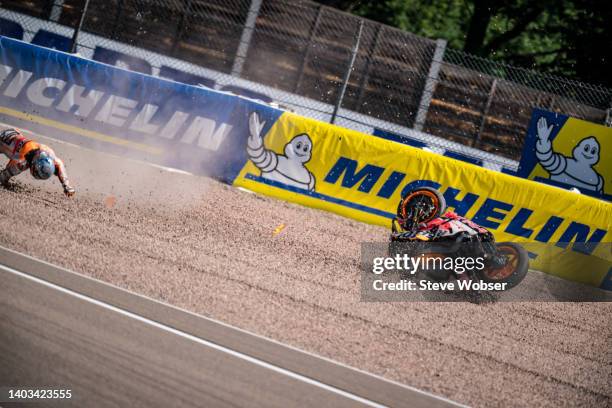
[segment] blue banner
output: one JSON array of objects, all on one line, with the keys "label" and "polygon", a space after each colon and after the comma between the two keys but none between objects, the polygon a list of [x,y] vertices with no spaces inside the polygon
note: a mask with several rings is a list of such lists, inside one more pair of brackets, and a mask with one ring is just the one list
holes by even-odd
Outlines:
[{"label": "blue banner", "polygon": [[612,163],[609,159],[612,148],[612,128],[607,127],[561,114],[534,108],[526,137],[522,156],[517,175],[521,177],[566,189],[577,189],[583,194],[612,201]]},{"label": "blue banner", "polygon": [[231,183],[247,160],[245,151],[249,113],[256,112],[264,119],[267,132],[283,111],[229,94],[161,79],[130,71],[8,38],[0,36],[0,118],[4,121],[59,139],[95,149],[152,161],[156,163],[214,177]]}]

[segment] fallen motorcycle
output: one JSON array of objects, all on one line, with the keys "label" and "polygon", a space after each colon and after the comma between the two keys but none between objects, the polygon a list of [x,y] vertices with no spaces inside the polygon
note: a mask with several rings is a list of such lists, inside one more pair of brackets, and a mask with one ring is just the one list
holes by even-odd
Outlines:
[{"label": "fallen motorcycle", "polygon": [[[439,265],[422,271],[429,277],[437,281],[449,281],[453,276],[457,279],[477,279],[489,283],[505,283],[504,287],[508,289],[518,285],[526,276],[529,266],[528,253],[521,245],[512,242],[496,243],[493,234],[485,228],[468,219],[446,210],[446,203],[444,197],[438,190],[427,187],[421,187],[408,192],[399,203],[396,216],[393,221],[390,239],[390,256],[401,252],[435,261],[427,264]],[[464,258],[481,259],[481,268],[471,268],[460,273],[441,267],[442,260],[450,258]],[[436,264],[435,259],[441,260]]]}]

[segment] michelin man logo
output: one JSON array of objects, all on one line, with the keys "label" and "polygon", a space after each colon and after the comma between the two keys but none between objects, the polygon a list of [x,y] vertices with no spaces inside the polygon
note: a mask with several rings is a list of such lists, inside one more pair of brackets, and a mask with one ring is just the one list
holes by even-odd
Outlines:
[{"label": "michelin man logo", "polygon": [[544,169],[549,172],[551,180],[574,186],[578,188],[603,193],[604,180],[602,176],[593,169],[593,166],[599,162],[600,156],[600,145],[596,138],[592,136],[583,139],[573,148],[572,157],[567,157],[553,151],[552,144],[549,139],[551,133],[553,129],[554,125],[548,126],[545,117],[541,117],[537,123],[537,128],[536,157]]},{"label": "michelin man logo", "polygon": [[313,144],[308,134],[303,133],[295,136],[284,147],[284,155],[276,153],[264,147],[261,132],[266,122],[261,122],[259,117],[254,111],[249,118],[249,137],[247,143],[247,152],[251,160],[261,171],[261,177],[270,180],[276,181],[288,185],[311,191],[315,190],[315,176],[303,165],[311,159],[312,148]]}]

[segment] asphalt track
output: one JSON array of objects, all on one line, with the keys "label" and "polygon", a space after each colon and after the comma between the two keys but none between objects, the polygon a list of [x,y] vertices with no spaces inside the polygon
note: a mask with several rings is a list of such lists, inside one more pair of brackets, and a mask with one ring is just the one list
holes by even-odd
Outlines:
[{"label": "asphalt track", "polygon": [[189,406],[248,406],[252,407],[325,406],[379,406],[451,407],[457,404],[282,345],[209,319],[204,318],[106,284],[0,248],[0,318],[0,384],[24,387],[49,386],[71,389],[72,399],[52,401],[51,406],[144,406],[148,407]]},{"label": "asphalt track", "polygon": [[[243,192],[204,177],[189,176],[51,141],[52,145],[65,162],[78,192],[74,199],[65,199],[57,182],[36,182],[26,174],[19,176],[10,189],[0,189],[0,244],[83,274],[339,362],[463,403],[476,406],[612,406],[612,303],[368,303],[360,301],[359,255],[361,242],[384,242],[388,231],[333,215]],[[528,289],[538,276],[532,273],[524,283]]]}]

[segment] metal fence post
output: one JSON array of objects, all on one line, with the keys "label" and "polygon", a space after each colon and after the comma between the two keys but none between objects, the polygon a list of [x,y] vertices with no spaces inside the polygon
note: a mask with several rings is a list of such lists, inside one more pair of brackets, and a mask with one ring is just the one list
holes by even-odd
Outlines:
[{"label": "metal fence post", "polygon": [[231,74],[233,76],[241,76],[243,68],[251,41],[262,2],[262,0],[252,0],[247,16],[233,64]]},{"label": "metal fence post", "polygon": [[608,127],[612,127],[612,107],[606,110],[606,115],[604,123],[604,125]]},{"label": "metal fence post", "polygon": [[298,90],[303,79],[305,68],[312,48],[312,44],[320,23],[322,13],[325,6],[320,5],[317,11],[315,21],[310,30],[309,35],[308,43],[306,47],[304,55],[299,68],[298,73],[296,84],[294,88],[294,93],[298,93]]},{"label": "metal fence post", "polygon": [[365,72],[360,82],[359,89],[359,93],[357,99],[357,111],[360,112],[360,108],[365,94],[365,89],[368,84],[369,80],[371,65],[375,57],[376,52],[377,52],[382,34],[383,33],[384,25],[380,24],[377,27],[376,32],[374,38],[373,44],[368,54],[366,65],[364,70]]},{"label": "metal fence post", "polygon": [[182,35],[184,31],[185,21],[187,13],[191,13],[192,0],[187,0],[183,5],[183,9],[178,23],[174,41],[171,50],[171,55],[176,55],[176,50],[181,39]]},{"label": "metal fence post", "polygon": [[351,52],[351,56],[349,64],[345,73],[341,89],[332,114],[330,122],[332,124],[334,124],[340,107],[341,107],[352,70],[354,66],[355,59],[358,51],[364,24],[364,20],[360,18],[358,28],[353,46]]},{"label": "metal fence post", "polygon": [[64,0],[56,0],[52,2],[50,14],[49,19],[50,21],[59,22],[63,10]]},{"label": "metal fence post", "polygon": [[430,67],[423,90],[419,104],[414,126],[412,127],[416,130],[421,131],[425,123],[429,107],[438,81],[439,72],[443,59],[445,51],[447,45],[447,41],[443,39],[438,39],[436,42],[436,46]]},{"label": "metal fence post", "polygon": [[118,0],[117,7],[117,11],[114,17],[114,21],[112,30],[110,39],[116,39],[117,37],[117,30],[122,16],[124,4],[124,0]]},{"label": "metal fence post", "polygon": [[491,86],[485,106],[483,111],[482,116],[477,134],[473,140],[472,146],[476,146],[480,141],[482,132],[486,121],[486,117],[488,114],[493,98],[495,94],[498,83],[498,79],[494,78],[492,82]]},{"label": "metal fence post", "polygon": [[78,36],[82,28],[83,23],[86,15],[87,10],[90,0],[85,0],[85,1],[78,24],[74,31],[72,39],[71,48],[71,53],[75,53],[76,51],[77,46]]}]

